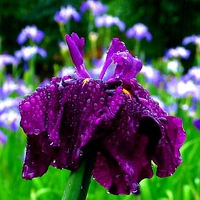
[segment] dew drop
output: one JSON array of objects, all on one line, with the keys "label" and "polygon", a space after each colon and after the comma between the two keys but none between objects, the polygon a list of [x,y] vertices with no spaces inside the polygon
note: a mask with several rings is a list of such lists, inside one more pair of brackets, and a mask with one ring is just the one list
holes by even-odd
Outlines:
[{"label": "dew drop", "polygon": [[118,179],[120,176],[118,173],[115,177]]},{"label": "dew drop", "polygon": [[97,83],[96,88],[99,89],[100,87],[99,83],[98,85]]},{"label": "dew drop", "polygon": [[163,122],[167,122],[167,119],[164,117],[159,117],[158,119]]},{"label": "dew drop", "polygon": [[25,102],[24,104],[24,108],[27,109],[29,109],[31,106],[29,102]]},{"label": "dew drop", "polygon": [[51,91],[55,91],[55,85],[50,85],[50,89]]},{"label": "dew drop", "polygon": [[87,99],[87,104],[90,104],[91,100],[92,99]]}]

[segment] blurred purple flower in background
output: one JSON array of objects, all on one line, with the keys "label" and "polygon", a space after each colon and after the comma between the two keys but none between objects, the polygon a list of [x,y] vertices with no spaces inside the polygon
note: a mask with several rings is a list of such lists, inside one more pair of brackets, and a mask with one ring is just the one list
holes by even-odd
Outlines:
[{"label": "blurred purple flower in background", "polygon": [[[94,60],[93,61],[94,68],[90,68],[89,71],[89,73],[91,76],[92,77],[96,79],[97,79],[102,70],[104,64],[106,59],[107,53],[105,52],[102,57],[102,58]],[[108,71],[107,69],[104,75],[103,80],[107,80],[114,72],[114,70],[116,66],[114,63],[109,66]]]},{"label": "blurred purple flower in background", "polygon": [[19,128],[20,120],[21,118],[19,113],[18,106],[16,106],[15,109],[13,107],[12,109],[10,108],[4,112],[0,114],[0,127],[4,127],[5,128],[12,131],[17,131]]},{"label": "blurred purple flower in background", "polygon": [[147,41],[151,41],[152,40],[152,36],[150,32],[148,30],[147,26],[145,26],[145,25],[141,23],[138,23],[136,24],[132,27],[127,30],[126,33],[127,38],[134,38],[139,41],[143,39],[144,38],[146,38]]},{"label": "blurred purple flower in background", "polygon": [[97,16],[95,19],[95,25],[98,29],[99,28],[103,26],[104,26],[108,28],[114,25],[119,26],[117,27],[121,30],[119,31],[124,31],[125,29],[125,23],[118,18],[119,17],[114,17],[110,15],[105,14],[101,16]]},{"label": "blurred purple flower in background", "polygon": [[0,69],[6,66],[6,65],[10,65],[10,64],[14,66],[18,64],[18,61],[14,56],[6,54],[2,54],[1,56],[0,54]]},{"label": "blurred purple flower in background", "polygon": [[[22,100],[22,96],[23,96],[28,93],[31,92],[30,88],[27,88],[24,83],[23,81],[15,81],[12,77],[8,76],[10,77],[6,77],[5,81],[4,81],[2,86],[0,89],[0,127],[3,127],[9,130],[14,131],[18,130],[19,126],[20,118],[19,110],[18,106],[20,101]],[[14,95],[18,97],[12,98],[10,96],[10,95]]]},{"label": "blurred purple flower in background", "polygon": [[200,99],[200,87],[195,84],[194,83],[192,80],[184,80],[184,78],[181,78],[180,80],[174,77],[170,81],[166,83],[166,90],[173,96],[177,98],[188,98],[186,97],[191,96],[196,99]]},{"label": "blurred purple flower in background", "polygon": [[166,59],[175,58],[179,58],[188,59],[190,55],[190,50],[188,50],[183,47],[175,47],[177,48],[172,48],[166,51],[165,55],[164,56],[164,60]]},{"label": "blurred purple flower in background", "polygon": [[193,67],[189,69],[187,74],[183,76],[185,77],[183,77],[184,79],[185,80],[193,80],[194,83],[198,85],[200,85],[200,66],[193,66]]},{"label": "blurred purple flower in background", "polygon": [[[21,120],[20,124],[27,135],[27,144],[25,161],[22,176],[26,179],[31,179],[35,177],[42,176],[48,169],[50,165],[60,169],[64,169],[74,170],[80,167],[81,160],[86,156],[91,156],[90,152],[97,152],[92,173],[95,180],[114,194],[129,194],[138,191],[138,183],[145,178],[149,178],[153,176],[152,163],[152,159],[157,166],[157,174],[160,178],[172,175],[181,162],[179,149],[185,140],[185,133],[183,129],[181,119],[169,115],[159,107],[159,106],[151,97],[148,91],[143,88],[137,81],[135,77],[142,67],[142,63],[139,59],[132,57],[124,44],[117,38],[113,38],[104,63],[98,79],[93,79],[86,70],[83,57],[84,53],[84,38],[80,38],[75,33],[65,36],[78,78],[67,76],[60,78],[54,77],[49,84],[42,88],[38,88],[35,92],[20,103],[19,107],[21,115]],[[107,70],[115,64],[115,69],[112,75],[108,77],[105,81],[102,80]]]},{"label": "blurred purple flower in background", "polygon": [[175,74],[180,71],[182,71],[181,66],[180,68],[180,64],[178,60],[171,60],[167,62],[167,69],[170,73],[171,72]]},{"label": "blurred purple flower in background", "polygon": [[200,44],[200,35],[193,35],[191,36],[185,37],[182,42],[183,45],[186,45],[190,43],[196,44]]},{"label": "blurred purple flower in background", "polygon": [[86,10],[90,10],[92,12],[93,16],[95,16],[103,14],[107,11],[107,6],[102,4],[101,1],[88,0],[84,2],[83,2],[81,6],[81,12],[86,12]]},{"label": "blurred purple flower in background", "polygon": [[7,137],[0,129],[0,143],[5,144],[7,141]]},{"label": "blurred purple flower in background", "polygon": [[200,119],[196,119],[196,121],[195,119],[193,123],[196,128],[200,131]]},{"label": "blurred purple flower in background", "polygon": [[22,59],[26,61],[30,60],[34,55],[38,54],[44,58],[48,55],[47,54],[45,50],[43,48],[35,46],[30,46],[26,47],[22,47],[21,50],[19,50],[15,51],[15,55],[18,59]]},{"label": "blurred purple flower in background", "polygon": [[70,66],[66,67],[63,67],[59,73],[58,72],[58,77],[62,77],[66,76],[75,75],[75,72],[74,67],[70,67],[72,66],[68,67]]},{"label": "blurred purple flower in background", "polygon": [[164,81],[164,77],[159,70],[154,69],[151,65],[143,65],[142,70],[139,72],[145,76],[147,82],[153,83],[154,85],[159,86],[160,83]]},{"label": "blurred purple flower in background", "polygon": [[10,94],[15,93],[19,94],[17,95],[19,96],[23,96],[32,91],[31,90],[31,89],[25,86],[24,82],[20,80],[19,80],[16,82],[11,76],[7,76],[4,82],[3,83],[2,87],[0,87],[0,97],[3,99],[7,98]]},{"label": "blurred purple flower in background", "polygon": [[30,39],[37,43],[40,43],[42,40],[44,36],[44,33],[40,30],[38,30],[36,26],[26,26],[18,36],[17,38],[17,42],[20,44],[22,44],[28,39]]},{"label": "blurred purple flower in background", "polygon": [[68,51],[68,45],[67,47],[66,42],[64,42],[60,41],[58,45],[59,45],[61,51]]},{"label": "blurred purple flower in background", "polygon": [[76,21],[80,21],[81,17],[79,13],[70,5],[66,6],[68,7],[61,7],[60,11],[57,11],[54,17],[54,19],[56,22],[65,24],[66,23],[72,18]]}]

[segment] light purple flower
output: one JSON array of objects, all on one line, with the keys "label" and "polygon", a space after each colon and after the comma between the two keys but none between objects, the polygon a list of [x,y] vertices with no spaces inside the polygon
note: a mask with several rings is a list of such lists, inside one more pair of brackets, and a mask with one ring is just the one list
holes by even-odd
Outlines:
[{"label": "light purple flower", "polygon": [[188,50],[183,47],[175,47],[177,48],[172,48],[166,51],[165,56],[164,54],[164,59],[175,58],[179,58],[188,59],[190,55],[190,50]]},{"label": "light purple flower", "polygon": [[0,127],[3,127],[9,130],[13,131],[17,131],[19,129],[20,119],[21,119],[18,109],[18,107],[15,107],[15,109],[9,109],[2,113],[1,112],[0,119]]},{"label": "light purple flower", "polygon": [[[89,69],[89,73],[91,76],[92,77],[96,79],[98,78],[100,73],[101,73],[102,70],[106,59],[107,53],[108,52],[104,52],[101,58],[99,59],[97,59],[93,60],[93,63],[94,67]],[[113,62],[106,71],[102,79],[103,80],[107,80],[114,72],[116,66]]]},{"label": "light purple flower", "polygon": [[175,74],[180,71],[181,71],[180,65],[178,60],[176,59],[174,60],[170,60],[172,61],[167,62],[167,69],[170,73],[171,72]]},{"label": "light purple flower", "polygon": [[44,37],[44,33],[40,30],[38,30],[36,26],[26,26],[18,36],[17,38],[17,42],[20,44],[22,44],[28,39],[32,39],[34,42],[39,43],[41,42]]},{"label": "light purple flower", "polygon": [[0,143],[5,144],[6,144],[7,140],[7,136],[0,130]]},{"label": "light purple flower", "polygon": [[81,6],[81,11],[84,12],[87,10],[90,10],[92,12],[93,16],[95,16],[103,14],[107,11],[107,6],[102,4],[101,1],[88,0],[84,2],[83,2]]},{"label": "light purple flower", "polygon": [[[80,162],[92,152],[96,153],[92,174],[95,180],[107,189],[113,194],[129,194],[138,191],[138,183],[145,178],[149,178],[153,176],[152,161],[158,166],[156,174],[160,177],[164,177],[172,175],[181,162],[179,149],[185,140],[185,133],[183,129],[181,119],[169,115],[159,107],[159,106],[151,97],[148,91],[143,88],[136,80],[136,74],[141,70],[142,62],[138,59],[132,57],[124,44],[117,38],[113,38],[107,54],[106,59],[98,79],[93,79],[86,70],[83,61],[83,57],[84,39],[73,33],[71,36],[67,34],[66,39],[78,78],[72,76],[58,77],[54,77],[49,84],[42,88],[38,88],[33,94],[28,96],[19,105],[21,116],[21,120],[20,124],[27,136],[27,144],[25,160],[22,177],[26,179],[31,179],[35,177],[42,176],[48,169],[50,165],[60,169],[77,170],[80,166]],[[102,80],[107,69],[115,63],[115,70],[113,74],[104,81]]]},{"label": "light purple flower", "polygon": [[108,28],[114,25],[118,26],[120,30],[120,31],[124,31],[125,29],[125,23],[122,21],[117,17],[112,17],[114,16],[104,14],[103,16],[97,16],[95,19],[95,25],[98,29],[99,28],[103,26],[107,27]]},{"label": "light purple flower", "polygon": [[127,30],[126,33],[127,38],[134,38],[139,41],[143,39],[144,38],[146,38],[147,41],[151,41],[152,40],[152,36],[150,32],[148,30],[147,26],[145,26],[145,25],[141,23],[138,23],[136,24],[132,27]]},{"label": "light purple flower", "polygon": [[35,46],[30,46],[26,47],[22,47],[21,50],[19,50],[15,51],[15,56],[19,59],[24,59],[26,61],[30,60],[34,55],[38,54],[44,58],[48,55],[47,54],[45,50],[43,48]]},{"label": "light purple flower", "polygon": [[155,69],[150,65],[145,65],[141,68],[143,69],[139,72],[144,75],[147,81],[156,85],[159,86],[160,82],[164,81],[163,80],[163,76],[160,71],[159,71]]},{"label": "light purple flower", "polygon": [[59,71],[58,77],[62,77],[66,76],[75,75],[75,71],[73,67],[69,66],[71,67],[63,67],[60,72]]},{"label": "light purple flower", "polygon": [[7,98],[10,94],[15,93],[16,93],[20,96],[23,96],[32,91],[31,90],[31,89],[25,86],[24,82],[21,80],[15,81],[11,76],[7,76],[4,81],[1,88],[0,89],[0,97],[3,99]]},{"label": "light purple flower", "polygon": [[200,66],[194,66],[188,70],[188,72],[184,77],[185,80],[193,80],[195,84],[196,84],[200,85]]},{"label": "light purple flower", "polygon": [[72,18],[76,21],[80,21],[81,17],[79,13],[70,5],[66,6],[68,7],[61,7],[60,11],[57,11],[54,17],[54,19],[56,22],[65,24],[66,23]]},{"label": "light purple flower", "polygon": [[183,39],[182,44],[185,45],[189,44],[190,43],[196,44],[200,44],[200,35],[191,35],[193,36],[188,36]]},{"label": "light purple flower", "polygon": [[196,121],[195,119],[193,123],[196,128],[200,131],[200,119],[196,119]]},{"label": "light purple flower", "polygon": [[193,96],[191,97],[198,99],[200,98],[200,87],[195,84],[194,83],[193,81],[189,80],[184,80],[184,78],[179,80],[177,78],[173,78],[168,82],[167,82],[166,86],[166,90],[173,96],[177,98],[185,98],[189,96]]},{"label": "light purple flower", "polygon": [[0,55],[0,69],[4,67],[5,67],[5,66],[10,64],[14,66],[18,64],[18,60],[13,56],[7,54],[4,54]]},{"label": "light purple flower", "polygon": [[[8,76],[9,77],[5,77],[5,81],[4,81],[2,86],[0,89],[0,127],[3,127],[9,130],[14,131],[18,130],[19,126],[20,118],[19,110],[18,106],[20,101],[22,100],[22,96],[27,95],[27,93],[31,92],[30,88],[27,88],[23,82],[24,81],[15,81],[13,78]],[[17,97],[13,98],[9,97],[13,94],[15,94],[15,97],[17,94]]]}]

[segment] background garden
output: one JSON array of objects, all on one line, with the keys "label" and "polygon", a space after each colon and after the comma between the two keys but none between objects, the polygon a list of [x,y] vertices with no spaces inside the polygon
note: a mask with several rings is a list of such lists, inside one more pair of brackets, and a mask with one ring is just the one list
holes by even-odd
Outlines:
[{"label": "background garden", "polygon": [[132,199],[173,200],[200,200],[200,161],[199,157],[200,137],[200,90],[200,21],[199,13],[200,2],[196,0],[165,0],[161,1],[155,0],[136,0],[132,1],[126,0],[107,0],[101,1],[102,7],[96,6],[84,6],[85,1],[31,0],[21,0],[17,1],[1,0],[0,5],[0,164],[0,199],[32,200],[61,199],[69,173],[67,170],[60,170],[50,167],[47,173],[40,178],[36,178],[31,181],[22,180],[21,174],[26,143],[26,137],[19,125],[20,119],[18,104],[25,96],[33,92],[37,87],[45,85],[54,76],[62,76],[74,73],[73,65],[63,35],[75,32],[80,36],[85,38],[86,45],[85,52],[85,61],[87,68],[93,76],[97,76],[95,68],[100,68],[112,37],[117,37],[124,41],[129,51],[143,61],[143,68],[137,76],[138,81],[170,115],[174,115],[182,119],[187,139],[181,150],[183,162],[171,177],[161,179],[155,176],[151,179],[143,180],[140,185],[142,190],[138,194],[114,196],[110,194],[101,186],[92,179],[87,200],[118,199],[128,200]]}]

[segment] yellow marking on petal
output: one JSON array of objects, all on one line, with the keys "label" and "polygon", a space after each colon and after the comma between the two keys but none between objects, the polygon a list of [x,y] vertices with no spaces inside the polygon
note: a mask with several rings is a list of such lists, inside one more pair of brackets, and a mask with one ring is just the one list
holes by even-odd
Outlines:
[{"label": "yellow marking on petal", "polygon": [[127,90],[123,88],[122,90],[124,93],[124,94],[128,95],[131,100],[132,100],[132,98],[131,93]]},{"label": "yellow marking on petal", "polygon": [[88,81],[89,83],[90,78],[87,78],[83,80],[83,83],[82,88]]}]

